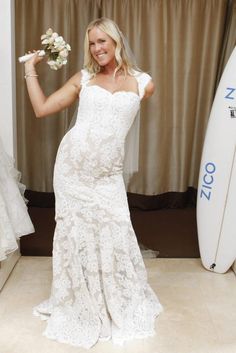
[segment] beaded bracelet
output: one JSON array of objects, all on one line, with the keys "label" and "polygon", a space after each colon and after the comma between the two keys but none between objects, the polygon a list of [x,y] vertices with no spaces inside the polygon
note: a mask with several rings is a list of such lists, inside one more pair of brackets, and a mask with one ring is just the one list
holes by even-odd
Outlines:
[{"label": "beaded bracelet", "polygon": [[29,77],[38,77],[38,74],[27,74],[23,77],[26,79]]}]

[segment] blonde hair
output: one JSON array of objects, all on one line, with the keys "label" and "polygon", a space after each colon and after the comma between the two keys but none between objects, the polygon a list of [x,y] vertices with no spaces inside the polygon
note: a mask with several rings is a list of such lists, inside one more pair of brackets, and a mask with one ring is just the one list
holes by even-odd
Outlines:
[{"label": "blonde hair", "polygon": [[136,66],[135,60],[131,51],[124,37],[117,24],[113,21],[107,18],[102,17],[95,20],[90,23],[87,28],[85,36],[84,45],[84,68],[90,73],[95,76],[102,69],[99,65],[95,60],[91,54],[90,50],[89,41],[89,34],[90,30],[96,27],[111,37],[115,44],[115,57],[117,64],[114,74],[115,75],[119,70],[123,70],[125,74],[133,74],[135,70],[142,71]]}]

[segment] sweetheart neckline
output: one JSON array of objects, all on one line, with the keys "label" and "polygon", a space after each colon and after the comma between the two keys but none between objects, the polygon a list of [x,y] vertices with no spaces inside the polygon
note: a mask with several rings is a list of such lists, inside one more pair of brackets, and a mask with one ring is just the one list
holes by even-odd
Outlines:
[{"label": "sweetheart neckline", "polygon": [[139,94],[133,91],[120,90],[118,91],[112,92],[101,86],[96,84],[92,84],[94,85],[86,85],[85,88],[93,87],[97,87],[97,88],[101,89],[106,92],[112,96],[113,96],[120,93],[126,93],[135,95],[136,97],[140,99],[140,96],[138,95]]}]

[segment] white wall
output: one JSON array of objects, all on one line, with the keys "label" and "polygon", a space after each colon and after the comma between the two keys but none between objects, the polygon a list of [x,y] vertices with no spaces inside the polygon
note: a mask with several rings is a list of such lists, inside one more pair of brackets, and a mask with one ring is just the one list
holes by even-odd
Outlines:
[{"label": "white wall", "polygon": [[0,134],[4,147],[8,154],[16,158],[16,114],[15,110],[16,108],[15,85],[15,67],[16,63],[15,56],[15,37],[14,14],[14,0],[0,0],[0,22],[1,44],[0,86]]}]

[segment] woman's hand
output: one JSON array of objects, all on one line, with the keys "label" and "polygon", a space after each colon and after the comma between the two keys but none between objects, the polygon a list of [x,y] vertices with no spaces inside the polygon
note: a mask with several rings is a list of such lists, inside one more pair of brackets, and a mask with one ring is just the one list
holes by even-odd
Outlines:
[{"label": "woman's hand", "polygon": [[[34,50],[33,52],[36,55],[33,55],[33,57],[25,62],[25,68],[26,74],[29,69],[35,69],[35,67],[38,63],[42,61],[44,57],[38,55],[39,51]],[[32,54],[32,52],[30,52],[29,50],[28,54]]]}]

